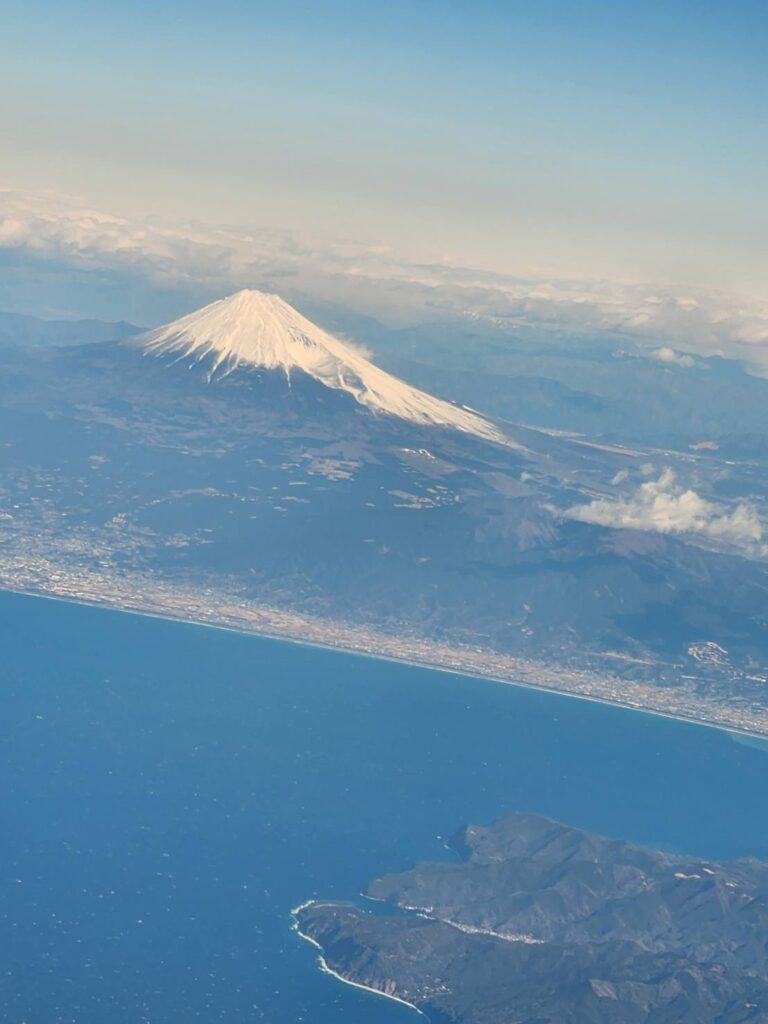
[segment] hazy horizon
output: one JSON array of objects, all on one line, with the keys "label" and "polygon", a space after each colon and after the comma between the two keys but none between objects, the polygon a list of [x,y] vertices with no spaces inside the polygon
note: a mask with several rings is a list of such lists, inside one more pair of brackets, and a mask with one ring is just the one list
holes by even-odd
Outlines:
[{"label": "hazy horizon", "polygon": [[321,3],[170,3],[134,18],[134,9],[79,0],[63,7],[49,0],[5,4],[2,85],[15,99],[0,116],[5,143],[0,181],[12,187],[80,196],[88,205],[130,220],[157,218],[289,231],[301,238],[329,236],[390,249],[409,262],[433,261],[516,275],[599,278],[716,288],[768,298],[762,171],[768,152],[763,113],[766,73],[761,44],[768,16],[760,4],[647,4],[633,10],[599,0],[583,3],[436,5]]}]

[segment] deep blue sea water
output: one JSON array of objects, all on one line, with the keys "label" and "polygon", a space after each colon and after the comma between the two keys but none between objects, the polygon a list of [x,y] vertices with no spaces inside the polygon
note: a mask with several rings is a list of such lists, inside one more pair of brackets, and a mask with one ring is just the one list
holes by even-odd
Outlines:
[{"label": "deep blue sea water", "polygon": [[711,729],[510,686],[190,625],[0,593],[0,1019],[11,1024],[187,1024],[191,1021],[286,1024],[395,1024],[415,1017],[409,1009],[340,984],[317,970],[314,950],[290,932],[290,907],[310,897],[353,898],[371,877],[425,859],[446,857],[442,839],[466,821],[483,822],[515,809],[534,810],[589,829],[707,856],[768,855],[768,752]]}]

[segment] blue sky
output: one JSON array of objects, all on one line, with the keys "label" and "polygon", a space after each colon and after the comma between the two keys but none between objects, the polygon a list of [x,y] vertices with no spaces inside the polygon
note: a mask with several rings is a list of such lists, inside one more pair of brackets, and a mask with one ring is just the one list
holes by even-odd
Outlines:
[{"label": "blue sky", "polygon": [[768,214],[765,198],[768,7],[759,3],[484,2],[255,2],[113,3],[5,0],[0,57],[2,155],[0,181],[17,187],[68,191],[121,215],[178,217],[348,236],[390,246],[402,253],[506,271],[618,276],[622,279],[704,284],[766,294]]}]

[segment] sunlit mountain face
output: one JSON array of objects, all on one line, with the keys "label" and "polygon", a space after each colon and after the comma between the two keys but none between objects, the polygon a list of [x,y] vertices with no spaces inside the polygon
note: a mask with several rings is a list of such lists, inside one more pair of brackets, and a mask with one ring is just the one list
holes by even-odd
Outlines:
[{"label": "sunlit mountain face", "polygon": [[[649,452],[500,423],[419,389],[381,370],[361,349],[323,330],[276,296],[247,290],[155,330],[116,340],[58,349],[4,348],[1,420],[5,461],[0,571],[6,584],[244,626],[300,635],[507,677],[530,673],[533,682],[720,720],[740,715],[763,721],[766,582],[759,523],[752,508],[708,498],[709,455],[665,453],[665,473],[649,477]],[[659,508],[673,510],[672,522],[659,522]]]},{"label": "sunlit mountain face", "polygon": [[278,296],[253,290],[245,290],[139,337],[136,343],[146,352],[161,355],[175,355],[189,365],[202,364],[211,379],[229,374],[239,369],[281,370],[288,381],[297,373],[313,379],[328,388],[350,394],[361,404],[376,412],[398,417],[412,423],[460,430],[489,440],[504,441],[503,435],[481,416],[433,397],[408,385],[379,369],[352,346],[342,342],[308,320]]}]

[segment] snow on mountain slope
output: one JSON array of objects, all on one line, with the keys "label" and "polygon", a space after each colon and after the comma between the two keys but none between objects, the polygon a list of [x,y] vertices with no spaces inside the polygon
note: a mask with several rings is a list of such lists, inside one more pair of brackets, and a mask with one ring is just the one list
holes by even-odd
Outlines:
[{"label": "snow on mountain slope", "polygon": [[210,360],[209,378],[230,373],[240,367],[259,367],[270,370],[283,370],[290,381],[292,371],[304,372],[327,387],[349,393],[364,406],[420,424],[451,427],[486,439],[510,445],[510,441],[481,415],[418,390],[375,366],[352,346],[344,343],[311,322],[278,296],[254,290],[243,290],[170,323],[132,339],[148,353],[177,355],[192,362]]}]

